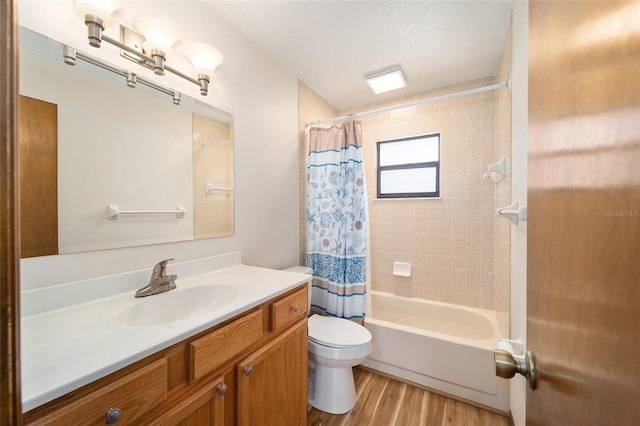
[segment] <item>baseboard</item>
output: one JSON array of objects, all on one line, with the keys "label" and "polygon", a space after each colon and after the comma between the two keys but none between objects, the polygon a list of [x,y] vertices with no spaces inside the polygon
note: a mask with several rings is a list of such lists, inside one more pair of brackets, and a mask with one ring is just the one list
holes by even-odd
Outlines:
[{"label": "baseboard", "polygon": [[513,415],[511,410],[509,410],[508,415],[508,420],[509,426],[515,426],[515,423]]}]

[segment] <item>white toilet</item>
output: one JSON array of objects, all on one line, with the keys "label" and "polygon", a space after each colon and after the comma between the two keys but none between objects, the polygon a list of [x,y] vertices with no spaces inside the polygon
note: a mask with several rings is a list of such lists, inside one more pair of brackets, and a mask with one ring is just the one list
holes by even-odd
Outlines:
[{"label": "white toilet", "polygon": [[[356,396],[352,367],[358,365],[368,357],[372,351],[372,336],[368,330],[355,322],[346,319],[313,314],[308,321],[308,404],[321,411],[333,414],[342,414],[347,412],[355,406]],[[293,267],[286,270],[312,275],[312,270],[307,267]],[[309,309],[311,300],[311,279],[309,285]]]}]

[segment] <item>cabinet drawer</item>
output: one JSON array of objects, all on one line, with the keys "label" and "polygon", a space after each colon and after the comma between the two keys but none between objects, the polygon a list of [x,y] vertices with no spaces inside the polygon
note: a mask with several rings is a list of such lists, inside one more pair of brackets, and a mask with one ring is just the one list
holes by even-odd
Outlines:
[{"label": "cabinet drawer", "polygon": [[271,331],[276,332],[281,330],[294,323],[295,322],[308,316],[308,306],[307,285],[299,290],[272,304],[271,307]]},{"label": "cabinet drawer", "polygon": [[191,381],[195,381],[218,368],[235,356],[258,341],[262,337],[263,327],[262,310],[258,309],[194,341],[189,344],[190,368],[190,375]]},{"label": "cabinet drawer", "polygon": [[34,421],[32,425],[58,425],[62,426],[75,425],[105,425],[105,413],[110,409],[120,409],[121,413],[118,424],[129,424],[167,399],[167,370],[166,359],[163,358],[148,365],[73,402],[49,415]]}]

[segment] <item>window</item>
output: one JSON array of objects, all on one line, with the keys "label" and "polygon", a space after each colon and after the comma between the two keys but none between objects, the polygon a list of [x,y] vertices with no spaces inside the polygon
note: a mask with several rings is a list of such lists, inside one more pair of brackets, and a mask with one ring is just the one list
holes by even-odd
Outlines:
[{"label": "window", "polygon": [[439,197],[439,170],[440,162],[439,147],[440,137],[439,133],[399,139],[377,142],[378,157],[377,178],[377,198],[385,198]]}]

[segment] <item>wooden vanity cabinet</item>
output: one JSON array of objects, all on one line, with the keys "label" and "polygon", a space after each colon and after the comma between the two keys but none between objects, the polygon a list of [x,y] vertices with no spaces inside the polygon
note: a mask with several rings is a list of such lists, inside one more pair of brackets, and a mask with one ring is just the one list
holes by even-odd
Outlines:
[{"label": "wooden vanity cabinet", "polygon": [[[24,425],[164,425],[168,426],[235,425],[306,425],[307,403],[307,288],[305,284],[244,313],[68,394],[24,414]],[[120,418],[112,423],[106,422],[109,416],[113,419]]]},{"label": "wooden vanity cabinet", "polygon": [[[307,405],[307,321],[301,321],[280,336],[246,358],[237,365],[237,426],[268,425],[284,425],[299,426],[306,425]],[[299,386],[303,383],[304,387]]]}]

